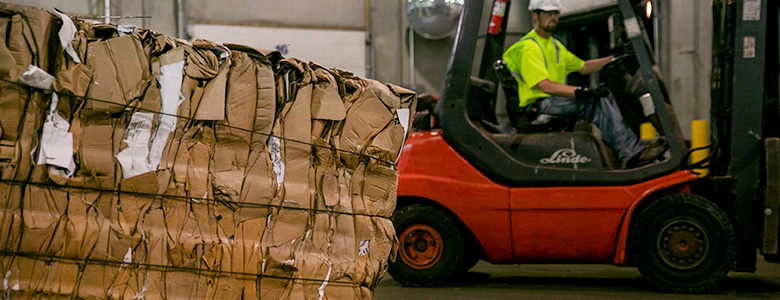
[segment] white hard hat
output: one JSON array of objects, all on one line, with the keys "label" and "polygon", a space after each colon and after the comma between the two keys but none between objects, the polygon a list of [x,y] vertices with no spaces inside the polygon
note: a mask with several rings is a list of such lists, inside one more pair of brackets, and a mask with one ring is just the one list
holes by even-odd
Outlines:
[{"label": "white hard hat", "polygon": [[562,11],[563,7],[559,0],[530,0],[528,8],[529,11],[541,10],[546,11]]}]

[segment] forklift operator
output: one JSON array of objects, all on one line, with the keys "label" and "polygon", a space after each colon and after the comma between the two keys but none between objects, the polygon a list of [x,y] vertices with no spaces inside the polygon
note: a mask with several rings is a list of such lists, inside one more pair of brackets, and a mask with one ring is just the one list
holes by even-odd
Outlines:
[{"label": "forklift operator", "polygon": [[535,109],[539,114],[560,115],[572,115],[577,113],[581,116],[590,116],[589,120],[601,130],[603,140],[617,155],[627,168],[637,167],[654,161],[666,148],[662,145],[651,145],[643,148],[637,136],[625,123],[613,97],[604,86],[592,90],[584,87],[577,87],[565,84],[566,76],[570,73],[576,71],[584,75],[600,71],[602,67],[612,60],[613,56],[584,61],[567,50],[559,41],[552,37],[552,33],[557,27],[562,6],[558,0],[531,0],[528,8],[531,13],[534,29],[509,48],[503,55],[503,59],[517,81],[520,107],[525,110]]}]

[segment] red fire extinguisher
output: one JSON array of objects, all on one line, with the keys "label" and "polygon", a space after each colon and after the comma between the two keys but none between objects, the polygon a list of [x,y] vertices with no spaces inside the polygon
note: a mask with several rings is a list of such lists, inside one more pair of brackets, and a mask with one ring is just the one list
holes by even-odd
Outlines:
[{"label": "red fire extinguisher", "polygon": [[507,0],[495,0],[491,16],[491,20],[490,20],[488,33],[496,35],[500,33],[507,5]]}]

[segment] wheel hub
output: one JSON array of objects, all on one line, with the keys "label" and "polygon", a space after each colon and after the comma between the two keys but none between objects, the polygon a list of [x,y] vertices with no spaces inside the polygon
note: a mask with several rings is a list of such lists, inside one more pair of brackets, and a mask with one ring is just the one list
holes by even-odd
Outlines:
[{"label": "wheel hub", "polygon": [[678,269],[691,269],[701,264],[705,259],[709,250],[709,244],[707,236],[703,229],[698,225],[689,221],[677,221],[669,224],[660,232],[658,243],[658,249],[662,260],[666,263]]},{"label": "wheel hub", "polygon": [[402,260],[409,266],[416,269],[424,269],[429,268],[436,264],[440,259],[443,248],[443,241],[439,233],[433,227],[423,224],[415,224],[405,229],[399,236],[401,247],[399,254]]}]

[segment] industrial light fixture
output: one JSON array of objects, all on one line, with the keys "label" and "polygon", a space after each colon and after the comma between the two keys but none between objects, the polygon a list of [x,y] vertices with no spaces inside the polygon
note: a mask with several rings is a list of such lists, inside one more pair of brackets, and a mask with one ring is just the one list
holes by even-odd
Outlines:
[{"label": "industrial light fixture", "polygon": [[649,0],[647,1],[646,2],[645,8],[646,16],[647,18],[651,18],[653,9],[652,3],[653,2]]}]

